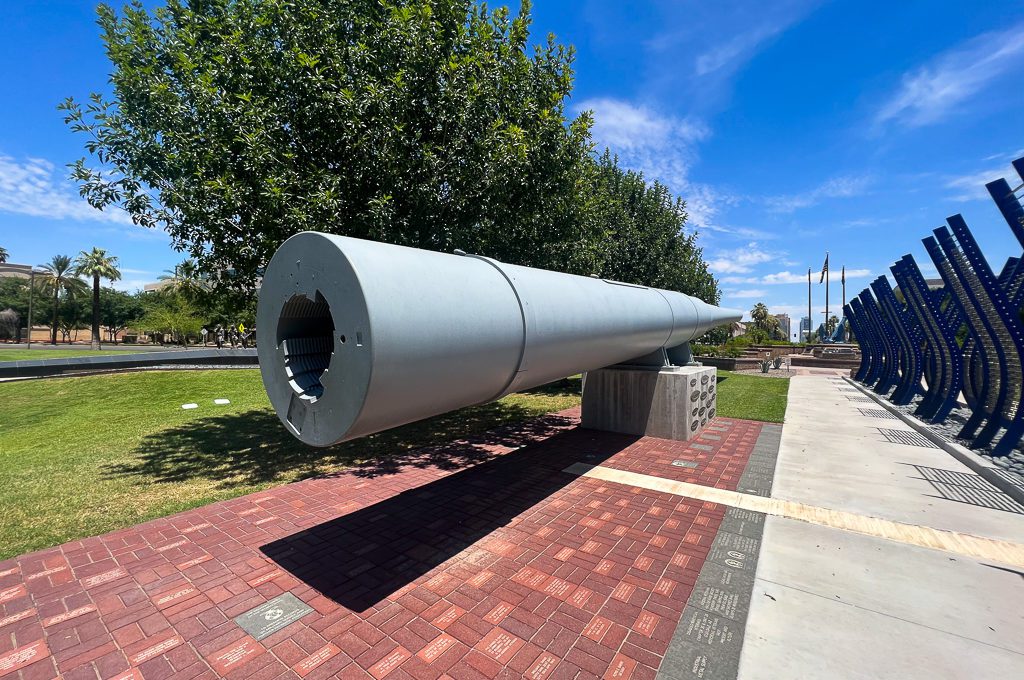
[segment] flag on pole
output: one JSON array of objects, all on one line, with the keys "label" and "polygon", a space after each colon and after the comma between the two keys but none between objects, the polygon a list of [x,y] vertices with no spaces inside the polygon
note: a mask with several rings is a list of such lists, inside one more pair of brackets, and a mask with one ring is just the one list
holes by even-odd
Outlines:
[{"label": "flag on pole", "polygon": [[828,270],[829,264],[829,254],[826,252],[826,256],[821,273],[819,284],[824,282],[825,275]]},{"label": "flag on pole", "polygon": [[845,265],[842,266],[841,275],[841,282],[844,286],[845,284]]}]

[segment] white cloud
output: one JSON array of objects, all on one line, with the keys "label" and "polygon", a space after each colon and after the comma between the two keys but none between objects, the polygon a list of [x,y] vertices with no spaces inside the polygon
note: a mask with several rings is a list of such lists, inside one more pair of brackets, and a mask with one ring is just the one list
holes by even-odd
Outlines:
[{"label": "white cloud", "polygon": [[996,160],[1011,161],[1024,156],[1024,148],[1008,153],[1003,152],[989,155],[982,159],[982,162],[988,162]]},{"label": "white cloud", "polygon": [[[801,284],[807,284],[807,273],[795,273],[788,271],[782,271],[761,276],[747,277],[726,277],[722,279],[722,283],[739,284],[768,285]],[[868,269],[846,269],[846,280],[871,277],[871,270]],[[812,270],[811,277],[813,284],[818,284],[820,276],[820,270]],[[839,281],[840,269],[835,269],[829,273],[834,283]]]},{"label": "white cloud", "polygon": [[94,208],[79,196],[71,181],[58,177],[54,164],[44,159],[28,158],[20,163],[10,156],[0,155],[0,211],[60,220],[65,219],[107,222],[132,226],[131,218],[123,211],[116,208],[100,211]]},{"label": "white cloud", "polygon": [[699,120],[663,115],[648,107],[610,98],[587,99],[573,108],[578,113],[588,110],[592,111],[594,119],[593,136],[599,148],[607,146],[617,156],[624,167],[641,172],[649,179],[657,179],[685,200],[690,224],[701,229],[711,225],[721,205],[734,199],[709,186],[691,181],[690,170],[696,158],[695,145],[709,136],[710,130]]},{"label": "white cloud", "polygon": [[731,291],[728,290],[723,292],[724,297],[728,299],[762,298],[766,295],[767,291],[762,289],[743,289],[739,290]]},{"label": "white cloud", "polygon": [[983,34],[939,55],[928,63],[913,71],[904,74],[900,88],[879,110],[875,117],[876,127],[893,121],[912,127],[927,125],[941,120],[953,112],[958,105],[977,93],[1002,76],[1015,72],[1019,74],[1019,68],[1024,62],[1024,22],[1006,30]]},{"label": "white cloud", "polygon": [[971,173],[948,179],[945,184],[946,188],[953,189],[955,193],[950,197],[954,200],[959,201],[992,200],[984,184],[1002,178],[1008,178],[1013,186],[1015,176],[1010,173],[1004,164],[997,168]]},{"label": "white cloud", "polygon": [[[763,283],[772,285],[783,284],[806,283],[808,277],[804,274],[797,274],[786,271],[766,275],[757,280],[758,283]],[[812,271],[812,282],[815,274]]]},{"label": "white cloud", "polygon": [[751,228],[729,226],[707,221],[702,227],[708,231],[715,232],[746,239],[765,240],[770,240],[779,238],[779,234]]},{"label": "white cloud", "polygon": [[113,283],[112,287],[118,290],[129,292],[135,292],[143,289],[144,285],[156,281],[156,277],[150,278],[122,279]]},{"label": "white cloud", "polygon": [[710,132],[701,122],[685,119],[681,119],[659,115],[647,107],[609,98],[594,98],[582,102],[576,107],[577,111],[590,110],[594,112],[593,134],[596,138],[620,154],[636,151],[658,149],[677,144],[688,144],[705,139]]},{"label": "white cloud", "polygon": [[769,23],[754,27],[749,30],[736,34],[732,39],[716,45],[698,56],[695,63],[695,72],[697,76],[704,76],[727,67],[731,69],[737,68],[748,60],[759,51],[761,46],[770,39],[778,35],[791,23],[787,22]]},{"label": "white cloud", "polygon": [[817,187],[802,193],[769,197],[765,199],[770,211],[781,213],[791,213],[799,209],[813,206],[828,198],[846,198],[861,195],[872,182],[872,178],[868,176],[841,176],[830,179]]},{"label": "white cloud", "polygon": [[754,241],[743,247],[728,251],[721,251],[708,261],[709,270],[715,274],[726,274],[745,273],[749,272],[757,265],[777,259],[777,254],[764,250]]}]

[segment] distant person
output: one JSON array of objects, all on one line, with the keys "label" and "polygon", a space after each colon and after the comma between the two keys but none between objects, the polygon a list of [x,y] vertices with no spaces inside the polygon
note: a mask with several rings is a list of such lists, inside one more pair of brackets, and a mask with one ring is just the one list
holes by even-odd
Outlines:
[{"label": "distant person", "polygon": [[215,337],[216,345],[218,349],[222,349],[225,338],[225,333],[223,327],[218,323],[215,333]]}]

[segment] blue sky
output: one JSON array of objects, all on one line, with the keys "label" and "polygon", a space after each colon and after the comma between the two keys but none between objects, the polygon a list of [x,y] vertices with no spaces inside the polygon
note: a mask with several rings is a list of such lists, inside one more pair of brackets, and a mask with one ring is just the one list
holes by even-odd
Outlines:
[{"label": "blue sky", "polygon": [[[1013,174],[1008,161],[1024,154],[1024,2],[986,2],[648,2],[541,0],[534,4],[535,37],[551,32],[577,49],[574,110],[594,110],[596,139],[618,153],[623,164],[660,179],[688,201],[692,224],[724,292],[723,304],[748,310],[756,301],[797,317],[806,314],[806,268],[819,270],[827,249],[835,272],[847,265],[849,294],[858,292],[902,254],[911,252],[922,266],[929,261],[919,241],[950,214],[963,212],[994,267],[1021,250],[984,191],[984,181]],[[96,245],[121,256],[125,288],[137,288],[180,260],[164,235],[133,227],[123,215],[98,213],[80,201],[63,165],[82,155],[81,141],[65,129],[55,105],[64,97],[105,89],[107,68],[90,2],[67,0],[4,3],[0,13],[0,82],[6,95],[0,111],[0,239],[14,262],[40,263],[57,253],[73,253]],[[813,276],[816,322],[824,303],[824,288]],[[836,274],[830,291],[833,309],[842,295]]]}]

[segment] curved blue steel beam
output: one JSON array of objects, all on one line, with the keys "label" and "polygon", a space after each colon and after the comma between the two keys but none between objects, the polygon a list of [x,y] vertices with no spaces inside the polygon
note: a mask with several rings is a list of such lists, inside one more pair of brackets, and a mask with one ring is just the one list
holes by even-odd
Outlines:
[{"label": "curved blue steel beam", "polygon": [[924,399],[914,414],[934,422],[942,422],[956,405],[958,396],[963,387],[963,364],[960,348],[956,341],[956,329],[949,326],[940,306],[940,300],[932,294],[913,257],[908,254],[890,268],[908,302],[908,309],[916,317],[928,343],[931,365],[927,382],[928,388]]},{"label": "curved blue steel beam", "polygon": [[893,403],[900,405],[909,404],[920,390],[923,368],[920,334],[912,320],[897,300],[886,277],[880,276],[870,284],[882,313],[892,330],[897,352],[897,361],[899,368],[899,377],[896,388],[890,398]]},{"label": "curved blue steel beam", "polygon": [[862,317],[863,311],[859,304],[859,300],[854,298],[844,308],[844,312],[850,323],[861,350],[861,363],[853,379],[862,383],[866,381],[866,377],[871,371],[871,365],[874,353],[873,340],[867,327]]},{"label": "curved blue steel beam", "polygon": [[896,384],[899,378],[898,367],[898,350],[893,331],[883,316],[875,299],[869,289],[865,289],[859,296],[866,312],[867,319],[879,341],[880,351],[880,368],[877,381],[872,387],[875,392],[881,394],[887,394]]},{"label": "curved blue steel beam", "polygon": [[[963,434],[968,437],[974,436],[974,445],[980,447],[989,446],[1002,428],[1006,430],[993,452],[998,455],[1008,453],[1019,441],[1024,429],[1024,413],[1019,409],[1024,383],[1022,368],[1024,361],[1024,330],[1017,312],[1001,287],[962,217],[955,215],[947,219],[950,229],[935,229],[934,234],[959,285],[957,292],[984,355],[988,356],[987,379],[983,385],[984,399],[979,399],[980,410],[975,412],[964,427]],[[979,433],[976,429],[984,423]]]}]

